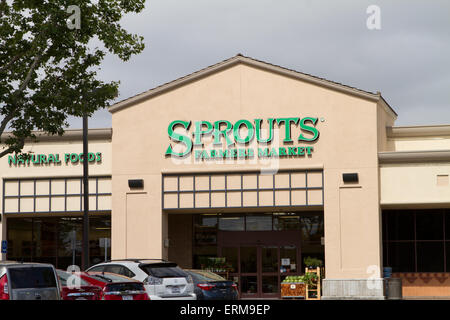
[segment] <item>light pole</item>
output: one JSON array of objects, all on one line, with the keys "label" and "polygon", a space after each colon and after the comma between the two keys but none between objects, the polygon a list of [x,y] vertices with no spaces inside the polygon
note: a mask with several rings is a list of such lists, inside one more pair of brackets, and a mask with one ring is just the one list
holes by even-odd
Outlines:
[{"label": "light pole", "polygon": [[85,270],[89,267],[89,197],[88,164],[89,164],[88,157],[88,117],[85,113],[83,116],[83,187],[84,191],[83,198],[84,207],[83,224],[83,235],[82,264],[82,269]]}]

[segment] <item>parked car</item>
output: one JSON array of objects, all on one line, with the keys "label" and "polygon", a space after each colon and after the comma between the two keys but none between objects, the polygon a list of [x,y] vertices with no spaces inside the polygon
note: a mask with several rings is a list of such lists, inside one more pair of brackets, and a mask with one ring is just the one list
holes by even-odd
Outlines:
[{"label": "parked car", "polygon": [[102,272],[81,272],[80,277],[91,285],[102,287],[101,296],[100,300],[150,300],[146,292],[142,282],[123,276],[117,274]]},{"label": "parked car", "polygon": [[176,263],[158,259],[127,259],[123,260],[113,260],[108,262],[97,264],[86,271],[105,272],[110,272],[126,276],[142,282],[151,300],[171,299],[186,300],[195,300],[196,298],[192,277],[182,269],[178,267]]},{"label": "parked car", "polygon": [[31,263],[24,263],[12,261],[0,261],[0,300],[61,300],[60,287],[55,268],[51,264]]},{"label": "parked car", "polygon": [[198,300],[237,300],[239,295],[238,294],[238,289],[237,285],[233,281],[229,281],[222,277],[214,273],[208,271],[200,270],[186,270],[192,277],[194,282],[195,288],[195,292]]},{"label": "parked car", "polygon": [[[99,286],[92,285],[86,281],[81,278],[79,274],[74,273],[70,273],[62,270],[56,270],[60,282],[61,292],[61,296],[63,300],[100,300],[102,296],[102,288]],[[70,277],[76,277],[76,286],[70,282]]]}]

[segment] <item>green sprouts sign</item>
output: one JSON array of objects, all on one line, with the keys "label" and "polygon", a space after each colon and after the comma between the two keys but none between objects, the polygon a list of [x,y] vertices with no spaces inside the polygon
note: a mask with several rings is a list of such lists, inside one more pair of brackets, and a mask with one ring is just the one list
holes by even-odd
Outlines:
[{"label": "green sprouts sign", "polygon": [[[51,164],[60,165],[63,161],[66,165],[71,164],[83,163],[83,153],[66,153],[62,154],[39,154],[17,155],[8,155],[8,164],[16,166],[21,165],[28,166],[32,164],[35,165],[47,165]],[[101,151],[96,153],[88,153],[88,163],[100,163],[102,160],[102,155]]]},{"label": "green sprouts sign", "polygon": [[[168,127],[168,134],[170,139],[179,145],[177,151],[170,143],[166,151],[165,156],[185,157],[193,152],[195,159],[252,158],[256,156],[260,158],[302,156],[311,155],[314,149],[309,145],[295,145],[299,143],[307,144],[316,141],[319,137],[319,131],[316,127],[319,118],[313,117],[289,117],[283,118],[254,119],[253,121],[243,119],[232,123],[226,120],[220,120],[212,123],[208,121],[194,121],[193,126],[193,133],[189,133],[193,122],[178,120],[171,122]],[[283,146],[274,147],[275,128],[283,140]],[[204,149],[204,137],[209,137],[212,143],[212,148]],[[258,146],[254,148],[248,146],[256,140]]]}]

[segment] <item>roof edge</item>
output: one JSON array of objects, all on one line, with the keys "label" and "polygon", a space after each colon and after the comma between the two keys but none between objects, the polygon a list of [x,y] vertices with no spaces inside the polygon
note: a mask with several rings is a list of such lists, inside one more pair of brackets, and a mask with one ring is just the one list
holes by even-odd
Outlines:
[{"label": "roof edge", "polygon": [[450,161],[450,150],[427,150],[423,151],[403,151],[383,152],[379,152],[378,157],[380,164],[403,163],[416,163],[439,162],[446,162]]},{"label": "roof edge", "polygon": [[243,64],[260,69],[295,79],[305,81],[329,89],[348,94],[371,101],[378,102],[381,98],[396,116],[395,112],[383,98],[379,92],[373,93],[328,80],[275,65],[238,54],[238,55],[190,74],[144,92],[116,103],[107,108],[112,113],[125,109],[145,100],[156,96],[203,78],[220,71],[238,64]]},{"label": "roof edge", "polygon": [[421,137],[444,136],[450,136],[450,125],[420,125],[416,126],[401,126],[387,127],[387,138],[417,137]]},{"label": "roof edge", "polygon": [[390,105],[382,95],[381,97],[381,93],[379,93],[380,97],[380,100],[383,107],[386,112],[391,115],[394,119],[395,120],[397,120],[398,116],[398,114],[396,112]]},{"label": "roof edge", "polygon": [[[27,138],[24,143],[37,142],[65,141],[82,141],[83,137],[83,129],[67,129],[62,136],[56,135],[50,135],[42,131],[33,131],[32,134],[36,135],[36,139]],[[112,128],[94,128],[88,130],[88,140],[112,140]],[[1,135],[2,142],[13,134],[10,132],[6,132]]]}]

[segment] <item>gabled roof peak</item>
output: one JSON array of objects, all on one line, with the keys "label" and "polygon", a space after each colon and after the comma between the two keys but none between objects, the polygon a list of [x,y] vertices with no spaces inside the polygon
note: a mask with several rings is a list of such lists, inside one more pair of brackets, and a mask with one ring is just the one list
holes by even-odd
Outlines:
[{"label": "gabled roof peak", "polygon": [[365,99],[373,101],[377,101],[382,100],[393,114],[396,118],[397,115],[394,110],[390,107],[382,97],[380,92],[374,93],[315,76],[297,71],[245,56],[238,52],[236,55],[223,61],[164,84],[134,96],[121,101],[109,107],[109,111],[112,113],[131,106],[142,101],[166,92],[199,79],[206,77],[214,73],[224,70],[240,63],[260,69],[268,71],[285,76],[315,84],[326,88],[352,95]]}]

